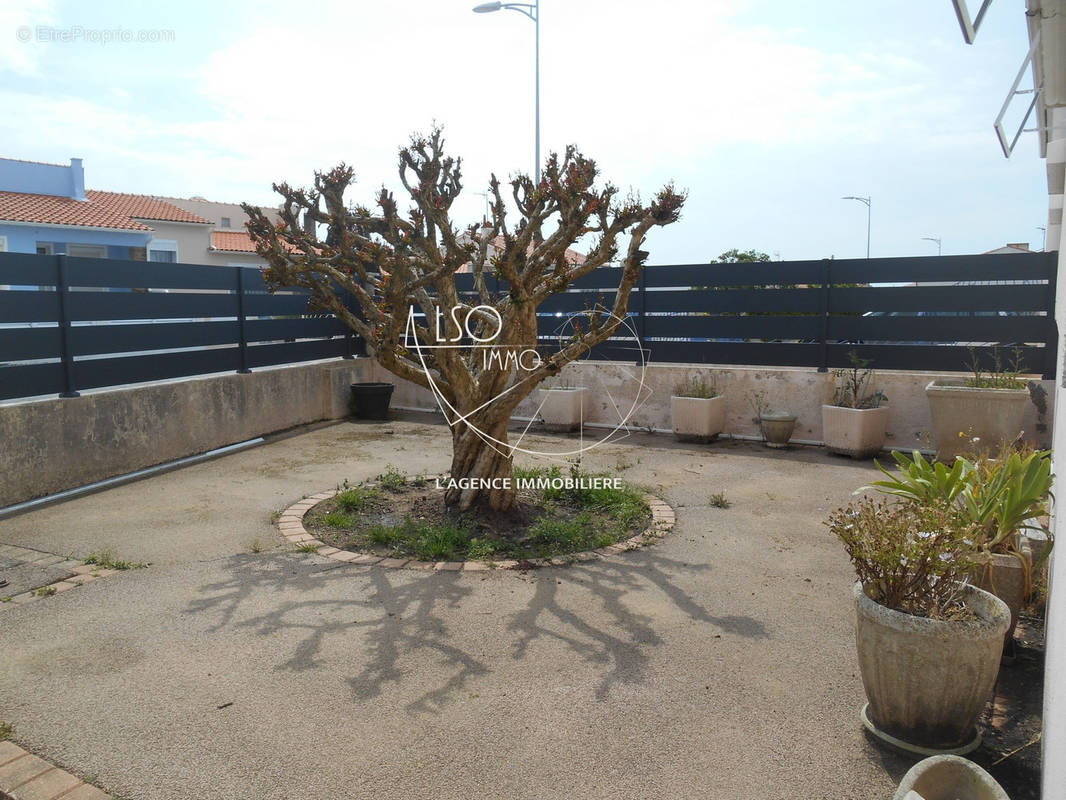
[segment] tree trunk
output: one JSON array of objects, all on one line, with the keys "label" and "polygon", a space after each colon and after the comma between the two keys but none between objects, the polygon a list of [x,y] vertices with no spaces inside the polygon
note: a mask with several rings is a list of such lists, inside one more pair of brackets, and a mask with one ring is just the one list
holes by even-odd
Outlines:
[{"label": "tree trunk", "polygon": [[[445,495],[445,503],[464,512],[477,504],[482,504],[495,511],[508,511],[513,508],[516,497],[513,473],[513,460],[504,445],[497,442],[488,441],[464,423],[460,423],[453,427],[453,458],[450,473],[451,479],[461,484],[447,488]],[[500,423],[495,423],[490,427],[472,419],[473,424],[500,442],[507,443],[507,419]]]}]

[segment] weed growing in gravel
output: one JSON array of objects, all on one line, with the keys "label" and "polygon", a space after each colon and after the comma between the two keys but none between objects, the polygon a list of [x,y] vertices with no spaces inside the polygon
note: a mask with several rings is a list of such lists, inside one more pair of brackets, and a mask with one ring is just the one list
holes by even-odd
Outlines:
[{"label": "weed growing in gravel", "polygon": [[303,543],[297,547],[297,552],[304,553],[317,553],[320,545],[309,543]]},{"label": "weed growing in gravel", "polygon": [[14,732],[14,728],[12,724],[2,720],[0,720],[0,741],[4,741],[12,738]]},{"label": "weed growing in gravel", "polygon": [[114,550],[109,549],[89,554],[84,560],[84,564],[93,565],[104,569],[127,570],[144,568],[148,566],[146,562],[134,562],[125,560],[121,560],[117,558]]},{"label": "weed growing in gravel", "polygon": [[732,502],[728,500],[723,492],[718,492],[711,495],[709,499],[709,504],[713,507],[722,509],[726,509],[732,506]]},{"label": "weed growing in gravel", "polygon": [[377,481],[382,488],[393,492],[402,490],[407,485],[407,476],[392,465],[386,466],[386,471],[376,477]]}]

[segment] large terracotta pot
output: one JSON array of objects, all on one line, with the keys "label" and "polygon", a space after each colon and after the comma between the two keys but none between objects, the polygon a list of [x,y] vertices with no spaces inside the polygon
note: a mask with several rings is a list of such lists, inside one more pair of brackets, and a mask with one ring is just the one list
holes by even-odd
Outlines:
[{"label": "large terracotta pot", "polygon": [[853,589],[857,613],[856,643],[863,684],[869,701],[862,710],[862,722],[874,736],[900,749],[925,755],[946,753],[961,754],[974,750],[981,742],[975,724],[993,690],[998,673],[1004,635],[1010,624],[1010,610],[995,596],[970,585],[964,588],[966,604],[976,613],[976,619],[960,621],[934,620],[892,610],[871,600],[858,582]]},{"label": "large terracotta pot", "polygon": [[971,443],[976,436],[980,441],[976,449],[995,451],[1003,441],[1012,441],[1021,433],[1023,417],[1030,397],[1027,389],[982,389],[967,387],[960,383],[932,381],[925,388],[930,408],[938,460],[951,463],[957,455],[965,455],[974,449]]},{"label": "large terracotta pot", "polygon": [[888,406],[881,406],[876,408],[856,409],[826,404],[822,406],[823,438],[826,448],[831,452],[849,456],[855,458],[868,458],[877,454],[884,444],[888,417]]},{"label": "large terracotta pot", "polygon": [[574,388],[550,388],[542,389],[544,399],[539,412],[544,420],[547,430],[557,432],[567,432],[578,429],[586,417],[586,390],[583,386]]},{"label": "large terracotta pot", "polygon": [[722,395],[710,398],[703,398],[671,396],[671,409],[674,433],[680,441],[710,442],[724,429],[726,410],[726,399]]}]

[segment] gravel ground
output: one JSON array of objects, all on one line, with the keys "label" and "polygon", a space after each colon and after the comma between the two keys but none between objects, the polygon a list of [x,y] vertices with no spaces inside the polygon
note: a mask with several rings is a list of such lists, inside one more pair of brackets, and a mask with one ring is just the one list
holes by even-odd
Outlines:
[{"label": "gravel ground", "polygon": [[[278,537],[270,516],[303,496],[374,476],[390,463],[411,473],[447,469],[448,430],[411,415],[387,424],[343,423],[1,521],[0,542],[64,554],[113,549],[118,557],[151,564],[0,614],[0,718],[14,724],[18,743],[125,798],[550,798],[888,798],[911,761],[878,749],[863,733],[856,715],[864,697],[854,652],[851,566],[821,521],[876,469],[807,447],[779,453],[748,442],[681,446],[665,436],[642,435],[592,451],[585,466],[616,471],[663,496],[677,511],[677,528],[657,545],[602,561],[528,572],[434,573],[361,567],[294,552]],[[733,506],[714,509],[708,500],[721,491]]]}]

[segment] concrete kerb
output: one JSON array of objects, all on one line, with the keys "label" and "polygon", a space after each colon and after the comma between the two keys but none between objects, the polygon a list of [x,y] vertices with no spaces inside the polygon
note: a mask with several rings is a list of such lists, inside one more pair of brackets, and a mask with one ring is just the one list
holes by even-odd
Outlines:
[{"label": "concrete kerb", "polygon": [[335,561],[363,566],[375,566],[392,569],[475,572],[491,570],[523,570],[536,567],[559,566],[616,556],[656,542],[672,529],[676,521],[674,510],[660,498],[650,494],[643,495],[652,514],[651,523],[645,530],[623,541],[590,551],[583,551],[545,559],[485,561],[473,560],[431,562],[402,558],[388,558],[334,548],[317,539],[304,528],[303,519],[307,512],[318,504],[335,496],[341,490],[334,490],[311,495],[287,508],[279,517],[277,523],[281,535],[289,542],[297,546],[313,545],[317,547],[317,554]]}]

